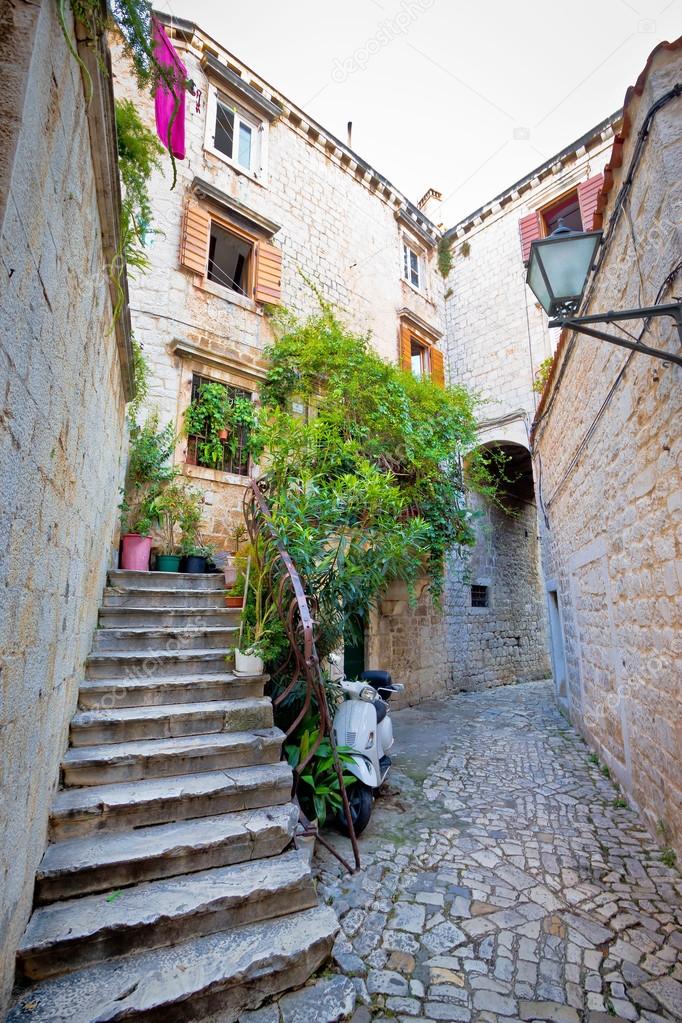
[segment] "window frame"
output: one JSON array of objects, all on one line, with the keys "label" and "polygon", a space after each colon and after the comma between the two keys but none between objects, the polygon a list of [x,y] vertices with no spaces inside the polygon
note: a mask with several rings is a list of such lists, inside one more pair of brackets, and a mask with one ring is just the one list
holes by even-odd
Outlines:
[{"label": "window frame", "polygon": [[[254,293],[255,293],[257,249],[258,239],[247,232],[237,227],[226,219],[215,214],[212,210],[208,210],[209,220],[208,235],[206,245],[206,262],[201,285],[208,290],[216,289],[215,293],[237,303],[247,301],[250,307],[255,304]],[[242,293],[208,277],[208,273],[210,257],[210,237],[213,224],[237,238],[249,244],[251,249],[247,270],[247,285]]]},{"label": "window frame", "polygon": [[[402,237],[402,279],[412,288],[421,294],[425,292],[424,283],[424,256],[422,252],[411,243],[406,237]],[[411,266],[410,255],[415,257],[417,262],[417,284],[411,278],[412,271]]]},{"label": "window frame", "polygon": [[[470,600],[469,609],[480,612],[490,610],[491,606],[491,585],[487,582],[470,583]],[[477,594],[477,603],[474,602],[475,598],[474,590],[480,591],[484,591],[483,594]],[[484,599],[486,603],[478,603],[479,599]]]},{"label": "window frame", "polygon": [[[206,106],[206,121],[204,146],[206,150],[239,173],[245,175],[258,183],[264,183],[266,174],[267,132],[267,122],[234,100],[229,94],[215,85],[209,85],[208,98]],[[233,110],[234,116],[232,156],[215,147],[215,130],[219,102]],[[239,140],[239,125],[242,121],[252,132],[251,161],[248,169],[238,161]]]},{"label": "window frame", "polygon": [[419,380],[430,380],[432,375],[431,356],[431,351],[432,345],[428,344],[413,331],[411,329],[409,332],[411,350],[415,344],[420,350],[419,355],[421,367],[421,375],[417,377],[412,366],[412,360],[415,356],[410,351],[410,371],[415,378]]},{"label": "window frame", "polygon": [[[253,474],[253,461],[248,454],[246,462],[236,463],[240,467],[244,467],[245,471],[238,471],[230,455],[228,462],[229,468],[220,468],[210,465],[203,465],[198,460],[198,441],[202,439],[200,435],[193,434],[185,436],[186,444],[183,457],[183,462],[186,468],[219,474],[222,477],[232,477],[242,481],[247,481],[251,479]],[[205,383],[217,383],[224,387],[229,392],[235,392],[248,399],[254,404],[254,393],[243,387],[220,379],[212,375],[207,377],[206,371],[191,368],[189,378],[190,386],[188,407],[194,398],[200,386]],[[190,453],[194,446],[196,461],[190,461]],[[225,465],[225,452],[222,460]],[[184,418],[185,409],[182,414]]]},{"label": "window frame", "polygon": [[562,194],[556,197],[541,207],[536,210],[539,217],[540,223],[541,237],[548,237],[550,233],[547,220],[548,215],[565,205],[574,198],[579,210],[581,222],[581,229],[584,230],[582,226],[582,211],[580,207],[580,200],[577,185],[567,190]]}]

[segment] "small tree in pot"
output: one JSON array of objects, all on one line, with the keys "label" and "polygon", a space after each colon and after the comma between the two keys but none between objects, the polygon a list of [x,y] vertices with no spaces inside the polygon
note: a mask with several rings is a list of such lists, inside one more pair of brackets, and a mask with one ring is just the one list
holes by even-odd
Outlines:
[{"label": "small tree in pot", "polygon": [[122,503],[119,507],[121,512],[121,568],[129,570],[148,570],[152,543],[151,531],[157,520],[154,504],[164,487],[176,477],[178,471],[169,463],[176,441],[172,423],[160,430],[158,411],[153,411],[142,426],[131,421],[129,458]]},{"label": "small tree in pot", "polygon": [[180,533],[185,543],[195,542],[201,518],[201,511],[204,499],[201,492],[180,480],[172,480],[152,502],[152,509],[161,526],[162,536],[161,552],[157,558],[157,571],[179,572],[181,557]]}]

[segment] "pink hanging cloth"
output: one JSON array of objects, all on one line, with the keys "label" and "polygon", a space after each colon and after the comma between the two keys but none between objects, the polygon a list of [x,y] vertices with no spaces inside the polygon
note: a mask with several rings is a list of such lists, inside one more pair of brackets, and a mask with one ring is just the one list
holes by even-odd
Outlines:
[{"label": "pink hanging cloth", "polygon": [[187,70],[177,53],[161,24],[153,17],[152,22],[152,35],[154,56],[163,69],[167,69],[167,75],[173,87],[169,87],[160,76],[155,95],[155,108],[157,133],[164,146],[170,150],[176,159],[185,159],[185,84],[187,77]]}]

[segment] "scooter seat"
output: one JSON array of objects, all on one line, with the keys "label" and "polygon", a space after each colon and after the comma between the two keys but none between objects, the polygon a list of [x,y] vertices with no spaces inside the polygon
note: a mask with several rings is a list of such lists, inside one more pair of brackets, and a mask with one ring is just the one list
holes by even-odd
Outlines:
[{"label": "scooter seat", "polygon": [[391,686],[392,682],[392,677],[389,671],[381,670],[377,670],[374,669],[365,671],[359,676],[360,680],[368,682],[373,688],[377,689]]}]

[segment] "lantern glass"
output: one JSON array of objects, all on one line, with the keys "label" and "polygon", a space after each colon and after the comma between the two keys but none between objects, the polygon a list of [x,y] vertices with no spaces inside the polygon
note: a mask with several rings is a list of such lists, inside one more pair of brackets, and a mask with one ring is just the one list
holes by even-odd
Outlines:
[{"label": "lantern glass", "polygon": [[527,279],[527,283],[548,315],[569,314],[575,311],[580,303],[597,248],[601,240],[602,232],[574,232],[563,229],[548,238],[532,243]]}]

